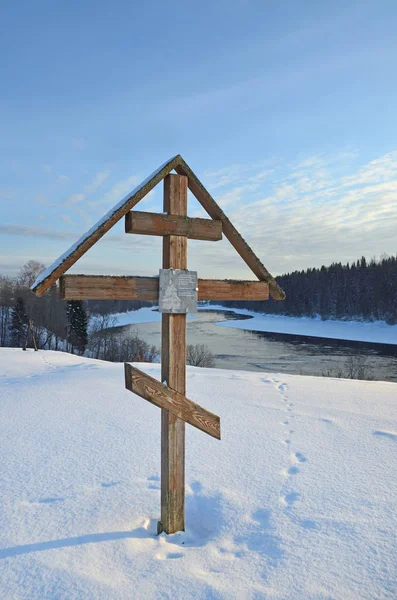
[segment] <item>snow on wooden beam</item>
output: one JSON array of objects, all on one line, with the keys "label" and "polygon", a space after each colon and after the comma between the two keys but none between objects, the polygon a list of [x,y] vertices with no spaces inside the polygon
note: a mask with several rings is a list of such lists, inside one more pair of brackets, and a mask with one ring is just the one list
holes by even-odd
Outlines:
[{"label": "snow on wooden beam", "polygon": [[156,186],[169,173],[174,169],[176,165],[181,159],[179,154],[163,164],[160,168],[155,171],[129,194],[124,198],[103,217],[87,232],[60,257],[41,274],[32,285],[31,289],[37,296],[41,296],[48,289],[111,228],[130,210]]},{"label": "snow on wooden beam", "polygon": [[125,362],[125,385],[127,389],[155,405],[167,411],[177,417],[217,439],[221,440],[220,429],[220,418],[189,399],[150,376],[129,364]]},{"label": "snow on wooden beam", "polygon": [[[66,275],[60,278],[60,294],[62,299],[69,300],[137,300],[157,302],[159,294],[159,277],[133,277],[111,276]],[[261,301],[269,299],[269,283],[257,281],[245,281],[198,279],[198,300],[240,300]]]},{"label": "snow on wooden beam", "polygon": [[131,211],[125,215],[125,232],[135,234],[161,236],[171,235],[184,236],[193,239],[211,241],[217,241],[222,239],[222,223],[211,219],[195,218],[191,218],[174,215],[159,214],[147,212]]}]

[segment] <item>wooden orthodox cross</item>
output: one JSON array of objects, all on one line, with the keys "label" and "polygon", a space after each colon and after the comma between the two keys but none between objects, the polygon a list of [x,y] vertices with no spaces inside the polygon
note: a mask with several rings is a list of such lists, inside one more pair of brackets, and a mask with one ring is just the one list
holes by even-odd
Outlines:
[{"label": "wooden orthodox cross", "polygon": [[[186,398],[186,313],[196,310],[197,300],[267,300],[270,292],[274,299],[283,299],[285,294],[179,154],[163,165],[124,199],[51,266],[40,275],[31,288],[39,297],[59,278],[61,297],[67,300],[88,299],[134,299],[158,302],[162,318],[161,383],[129,364],[125,362],[125,384],[128,389],[162,409],[161,420],[161,519],[158,530],[173,533],[184,529],[185,469],[185,422],[220,440],[220,418]],[[163,268],[160,272],[160,278],[74,275],[63,274],[124,215],[126,233],[163,236]],[[187,238],[214,241],[222,239],[223,232],[260,281],[197,280],[197,274],[187,270]],[[153,187],[164,179],[164,215],[130,211]],[[212,219],[187,218],[187,198],[188,186]],[[169,174],[174,169],[178,174]]]}]

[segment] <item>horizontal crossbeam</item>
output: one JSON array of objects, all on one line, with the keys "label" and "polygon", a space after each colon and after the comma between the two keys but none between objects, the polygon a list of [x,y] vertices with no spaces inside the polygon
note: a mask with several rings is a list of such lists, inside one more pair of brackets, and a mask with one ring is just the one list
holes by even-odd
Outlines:
[{"label": "horizontal crossbeam", "polygon": [[220,418],[189,399],[150,376],[129,364],[125,362],[125,385],[127,389],[155,405],[167,411],[177,417],[217,439],[221,439],[220,430]]},{"label": "horizontal crossbeam", "polygon": [[[159,277],[139,277],[72,275],[65,275],[60,278],[60,294],[62,299],[69,300],[136,300],[157,302],[159,295]],[[240,300],[261,301],[269,299],[269,284],[261,281],[245,281],[198,279],[198,300]]]},{"label": "horizontal crossbeam", "polygon": [[159,236],[165,236],[170,235],[185,236],[192,239],[211,241],[217,241],[222,239],[222,222],[210,219],[196,218],[192,218],[176,215],[169,215],[146,212],[135,211],[131,211],[125,215],[125,233]]}]

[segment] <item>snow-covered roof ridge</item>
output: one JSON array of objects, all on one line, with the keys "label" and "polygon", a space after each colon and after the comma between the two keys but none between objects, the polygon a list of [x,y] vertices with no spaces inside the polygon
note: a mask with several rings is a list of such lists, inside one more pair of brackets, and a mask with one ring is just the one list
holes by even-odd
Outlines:
[{"label": "snow-covered roof ridge", "polygon": [[189,188],[212,219],[222,221],[222,231],[237,252],[260,281],[268,282],[270,293],[274,299],[281,300],[285,298],[285,294],[278,284],[231,222],[179,153],[164,163],[131,192],[118,203],[73,245],[43,272],[38,277],[30,289],[39,297],[48,289],[80,258],[112,227],[124,216],[161,181],[174,169],[178,174],[187,177]]}]

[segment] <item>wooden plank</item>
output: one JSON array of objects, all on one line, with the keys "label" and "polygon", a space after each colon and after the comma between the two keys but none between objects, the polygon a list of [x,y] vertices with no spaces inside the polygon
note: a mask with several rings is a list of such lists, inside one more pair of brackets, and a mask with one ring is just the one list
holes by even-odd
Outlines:
[{"label": "wooden plank", "polygon": [[[63,300],[79,300],[90,299],[137,300],[157,302],[159,293],[159,277],[139,277],[72,275],[65,275],[60,278],[60,295]],[[257,281],[220,280],[198,279],[198,300],[247,300],[258,301],[267,300],[269,296],[269,284]]]},{"label": "wooden plank", "polygon": [[[172,533],[184,530],[185,482],[185,422],[166,410],[162,410],[161,449],[161,528],[167,533]],[[186,393],[186,315],[178,314],[168,314],[162,313],[161,380],[184,397]],[[167,175],[164,181],[164,194],[163,211],[171,215],[187,216],[187,194],[188,182],[186,177],[177,175]],[[163,237],[163,268],[187,269],[187,237],[170,235]]]},{"label": "wooden plank", "polygon": [[114,225],[143,198],[169,173],[174,169],[177,163],[181,160],[181,156],[177,155],[165,163],[138,186],[127,196],[122,200],[106,215],[100,220],[59,258],[38,277],[30,289],[38,296],[42,296],[44,292],[48,289],[84,254]]},{"label": "wooden plank", "polygon": [[100,300],[108,300],[112,299],[127,300],[137,300],[157,302],[159,291],[159,281],[158,277],[134,277],[112,276],[69,275],[65,275],[60,278],[60,298],[66,300],[79,300],[83,299]]},{"label": "wooden plank", "polygon": [[125,217],[125,232],[135,234],[160,236],[171,235],[185,236],[191,239],[211,241],[217,241],[222,239],[222,222],[211,219],[193,218],[184,217],[177,215],[168,215],[136,211],[129,211]]},{"label": "wooden plank", "polygon": [[125,363],[125,384],[127,389],[184,421],[217,439],[221,440],[220,427],[220,418],[189,399],[128,363]]},{"label": "wooden plank", "polygon": [[198,300],[243,300],[259,301],[268,300],[269,296],[269,284],[265,282],[257,281],[213,280],[198,279]]},{"label": "wooden plank", "polygon": [[250,247],[206,189],[198,178],[193,172],[182,158],[174,168],[178,174],[188,176],[189,188],[203,207],[212,218],[222,222],[222,229],[224,234],[232,245],[259,280],[264,281],[269,283],[270,294],[274,300],[282,300],[286,297],[284,292]]}]

